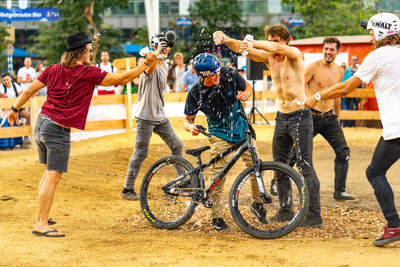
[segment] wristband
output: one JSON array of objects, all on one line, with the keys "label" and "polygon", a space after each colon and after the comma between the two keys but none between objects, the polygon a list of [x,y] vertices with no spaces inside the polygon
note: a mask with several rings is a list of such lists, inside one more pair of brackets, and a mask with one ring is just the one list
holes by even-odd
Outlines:
[{"label": "wristband", "polygon": [[21,109],[16,109],[12,104],[11,109],[11,110],[18,113],[20,110]]},{"label": "wristband", "polygon": [[148,66],[149,67],[151,66],[144,61],[144,64]]},{"label": "wristband", "polygon": [[321,97],[320,92],[318,92],[315,94],[315,98],[317,101],[321,101]]}]

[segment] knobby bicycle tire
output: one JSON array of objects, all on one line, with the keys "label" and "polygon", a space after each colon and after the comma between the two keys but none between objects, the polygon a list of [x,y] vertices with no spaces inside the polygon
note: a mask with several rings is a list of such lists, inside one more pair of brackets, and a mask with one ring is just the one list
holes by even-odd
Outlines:
[{"label": "knobby bicycle tire", "polygon": [[[258,205],[253,203],[260,203],[259,191],[256,182],[254,186],[254,168],[250,167],[243,171],[237,178],[233,184],[230,192],[229,203],[231,214],[236,223],[243,231],[252,236],[262,239],[272,239],[281,237],[286,235],[295,229],[302,221],[307,213],[309,203],[308,190],[303,177],[296,171],[288,165],[278,162],[262,162],[261,167],[261,172],[266,190],[272,198],[272,203],[263,204],[264,210],[264,223],[255,215],[263,212],[257,212],[253,207]],[[278,188],[277,192],[268,192],[272,188],[271,184],[273,179],[278,179]],[[286,193],[291,191],[291,195]],[[280,198],[285,201],[279,201]],[[281,189],[286,187],[286,190]]]},{"label": "knobby bicycle tire", "polygon": [[[176,196],[165,193],[162,187],[177,177],[193,169],[192,164],[184,158],[175,156],[169,156],[161,159],[156,162],[149,168],[144,177],[141,185],[140,194],[140,203],[142,211],[146,219],[153,225],[158,228],[165,229],[176,229],[188,221],[192,216],[198,203],[192,202],[192,197]],[[176,190],[180,190],[191,193],[199,188],[199,179],[197,173],[193,173],[175,184]]]}]

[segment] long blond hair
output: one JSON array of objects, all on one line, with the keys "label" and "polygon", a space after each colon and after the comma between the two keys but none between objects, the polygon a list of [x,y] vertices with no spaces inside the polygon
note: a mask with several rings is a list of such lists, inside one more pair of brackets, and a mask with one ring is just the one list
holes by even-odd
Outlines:
[{"label": "long blond hair", "polygon": [[395,35],[390,35],[381,40],[376,42],[374,45],[374,49],[376,49],[385,46],[391,46],[400,45],[400,34],[393,34]]},{"label": "long blond hair", "polygon": [[63,66],[69,67],[72,68],[76,66],[78,60],[82,59],[82,56],[87,52],[87,48],[86,45],[84,45],[73,50],[67,51],[64,52],[61,58],[61,62]]}]

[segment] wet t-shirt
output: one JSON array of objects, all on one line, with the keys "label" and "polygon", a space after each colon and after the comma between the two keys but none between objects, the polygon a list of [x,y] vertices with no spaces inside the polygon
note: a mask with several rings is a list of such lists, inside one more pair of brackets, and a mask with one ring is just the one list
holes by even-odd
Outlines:
[{"label": "wet t-shirt", "polygon": [[236,70],[226,67],[222,67],[221,72],[220,84],[209,87],[204,86],[201,82],[196,83],[189,92],[186,100],[184,113],[187,115],[196,115],[198,111],[202,111],[206,115],[208,124],[208,130],[211,134],[220,138],[230,143],[237,143],[245,138],[245,129],[247,128],[247,124],[237,112],[240,109],[244,112],[241,102],[236,99],[237,91],[243,91],[246,86],[245,80],[240,76]]},{"label": "wet t-shirt", "polygon": [[48,116],[52,120],[66,127],[72,127],[80,129],[84,129],[89,108],[95,86],[100,84],[108,73],[95,66],[89,66],[79,65],[72,68],[66,67],[59,63],[47,67],[37,79],[47,86],[47,99],[42,108],[41,114]]}]

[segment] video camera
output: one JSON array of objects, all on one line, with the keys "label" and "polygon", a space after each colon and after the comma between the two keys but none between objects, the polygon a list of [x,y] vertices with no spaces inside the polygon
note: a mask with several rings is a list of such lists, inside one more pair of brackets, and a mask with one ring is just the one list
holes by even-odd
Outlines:
[{"label": "video camera", "polygon": [[166,46],[172,48],[174,45],[176,38],[176,34],[172,31],[167,31],[159,33],[152,37],[151,42],[151,46],[155,46],[157,47],[160,42],[162,42],[166,43]]},{"label": "video camera", "polygon": [[367,29],[368,21],[369,20],[363,20],[360,22],[360,26],[364,29]]}]

